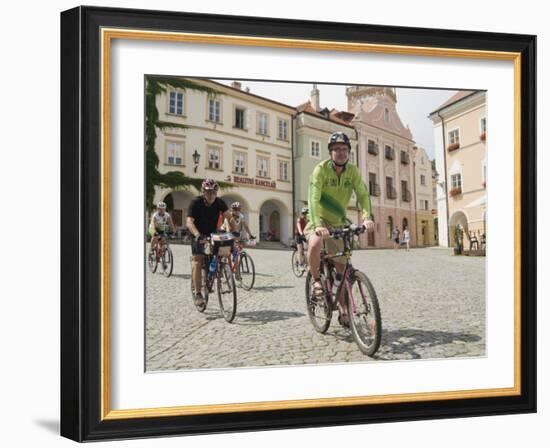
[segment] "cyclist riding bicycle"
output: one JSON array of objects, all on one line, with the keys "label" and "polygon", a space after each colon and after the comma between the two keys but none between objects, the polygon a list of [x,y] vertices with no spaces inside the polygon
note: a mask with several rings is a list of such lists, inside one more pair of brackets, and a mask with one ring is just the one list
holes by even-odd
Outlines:
[{"label": "cyclist riding bicycle", "polygon": [[[230,207],[231,212],[235,225],[233,233],[240,239],[242,243],[246,243],[248,239],[255,240],[255,236],[252,235],[249,228],[247,224],[244,216],[241,212],[241,203],[237,201],[232,203]],[[222,227],[223,231],[230,232],[231,230],[231,226],[229,220],[226,218]],[[235,261],[235,271],[238,280],[240,275],[239,268],[240,260],[237,258]]]},{"label": "cyclist riding bicycle", "polygon": [[300,267],[303,268],[305,259],[304,258],[304,243],[306,240],[304,233],[308,220],[307,216],[309,212],[309,208],[305,207],[301,209],[300,215],[297,219],[296,223],[296,227],[295,240],[299,256]]},{"label": "cyclist riding bicycle", "polygon": [[[249,238],[253,240],[256,238],[253,236],[247,224],[244,216],[241,212],[241,205],[238,201],[231,204],[230,209],[235,225],[235,229],[234,232],[238,232],[240,237],[241,241],[246,242]],[[222,228],[224,231],[229,232],[231,231],[231,226],[229,220],[225,218]]]},{"label": "cyclist riding bicycle", "polygon": [[187,216],[186,225],[188,229],[195,238],[191,245],[192,253],[192,281],[193,297],[195,304],[200,305],[204,304],[204,299],[201,292],[202,278],[202,269],[204,253],[204,241],[207,236],[217,231],[218,223],[220,215],[229,221],[230,227],[234,231],[235,227],[235,223],[232,215],[224,201],[217,197],[219,186],[215,180],[211,179],[206,179],[202,182],[201,189],[202,194],[193,199],[190,204]]},{"label": "cyclist riding bicycle", "polygon": [[[343,242],[329,237],[330,231],[345,226],[346,210],[353,191],[355,193],[362,212],[363,226],[369,231],[374,229],[374,223],[371,218],[371,203],[369,193],[361,177],[359,169],[354,164],[348,164],[351,144],[348,136],[342,132],[336,132],[330,135],[328,142],[329,158],[316,166],[310,178],[308,201],[310,220],[305,229],[304,233],[309,245],[308,256],[309,267],[313,280],[313,290],[316,295],[323,295],[323,287],[320,281],[320,253],[324,242],[328,253],[332,254],[343,251]],[[339,320],[342,325],[348,325],[348,317],[344,304],[342,288],[338,301],[340,316]],[[337,275],[341,275],[345,266],[346,259],[337,257],[331,259],[335,264]]]},{"label": "cyclist riding bicycle", "polygon": [[175,226],[170,215],[166,211],[166,204],[163,202],[159,202],[157,205],[157,211],[152,215],[149,227],[148,232],[151,237],[151,241],[150,250],[153,251],[158,243],[159,237],[161,234],[166,233],[169,229],[173,232],[175,232]]}]

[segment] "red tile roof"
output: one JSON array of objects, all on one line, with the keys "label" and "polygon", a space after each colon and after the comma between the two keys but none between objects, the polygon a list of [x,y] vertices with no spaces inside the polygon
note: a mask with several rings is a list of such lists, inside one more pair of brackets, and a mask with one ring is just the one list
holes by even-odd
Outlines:
[{"label": "red tile roof", "polygon": [[475,93],[475,91],[463,90],[464,91],[459,91],[452,96],[446,101],[435,110],[440,110],[474,93]]}]

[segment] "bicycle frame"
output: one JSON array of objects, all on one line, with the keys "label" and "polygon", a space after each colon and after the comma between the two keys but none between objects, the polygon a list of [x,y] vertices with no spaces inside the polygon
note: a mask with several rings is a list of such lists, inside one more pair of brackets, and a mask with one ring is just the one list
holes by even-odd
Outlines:
[{"label": "bicycle frame", "polygon": [[[331,255],[329,254],[323,249],[321,255],[322,264],[321,269],[327,273],[326,282],[326,286],[331,307],[335,311],[338,298],[342,292],[342,288],[345,286],[348,294],[348,300],[351,300],[353,312],[356,312],[356,305],[352,290],[350,277],[355,270],[350,262],[351,258],[351,246],[348,238],[343,236],[344,246],[344,250]],[[335,264],[332,259],[343,256],[346,257],[346,262],[342,276],[342,281],[333,295],[332,291],[331,272],[336,270]]]}]

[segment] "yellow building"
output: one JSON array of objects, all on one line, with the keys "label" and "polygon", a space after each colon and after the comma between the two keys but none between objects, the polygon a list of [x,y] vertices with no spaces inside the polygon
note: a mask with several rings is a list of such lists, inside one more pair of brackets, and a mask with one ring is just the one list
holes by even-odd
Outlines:
[{"label": "yellow building", "polygon": [[455,228],[460,225],[464,233],[463,239],[464,249],[470,249],[470,241],[477,240],[479,248],[485,239],[486,199],[486,166],[487,162],[486,151],[487,124],[486,113],[486,93],[482,91],[459,91],[430,115],[434,126],[436,165],[439,174],[437,198],[438,205],[439,243],[443,246],[455,246]]},{"label": "yellow building", "polygon": [[422,247],[435,245],[434,213],[433,186],[433,172],[431,162],[425,150],[420,147],[415,147],[413,152],[414,154],[414,160],[413,167],[415,179],[416,203],[416,217],[417,245]]},{"label": "yellow building", "polygon": [[[208,178],[232,183],[234,188],[220,192],[219,196],[229,205],[235,201],[239,201],[252,233],[264,239],[268,232],[273,232],[278,240],[286,244],[293,236],[292,203],[292,119],[295,108],[253,94],[241,88],[241,84],[235,81],[230,87],[207,79],[189,79],[194,83],[217,90],[215,96],[192,88],[182,89],[169,88],[156,96],[156,104],[160,121],[184,125],[186,128],[166,127],[157,131],[155,149],[160,161],[159,172],[180,171],[187,176],[201,179]],[[157,188],[153,202],[166,201],[177,226],[184,226],[189,204],[197,191],[174,191]]]}]

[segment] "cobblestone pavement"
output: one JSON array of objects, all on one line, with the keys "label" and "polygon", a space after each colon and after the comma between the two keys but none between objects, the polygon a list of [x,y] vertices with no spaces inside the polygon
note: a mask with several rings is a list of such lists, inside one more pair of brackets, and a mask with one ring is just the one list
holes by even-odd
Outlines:
[{"label": "cobblestone pavement", "polygon": [[304,289],[305,277],[295,278],[290,267],[291,251],[249,249],[256,265],[256,284],[250,293],[238,288],[237,316],[231,325],[220,316],[216,294],[211,295],[206,311],[202,315],[193,306],[190,290],[190,246],[172,245],[175,263],[173,275],[167,279],[161,274],[146,273],[146,367],[147,371],[201,368],[283,365],[340,362],[373,362],[391,360],[484,356],[485,352],[485,257],[453,257],[450,250],[437,248],[413,249],[409,252],[389,250],[355,251],[353,257],[354,266],[367,273],[377,292],[381,308],[383,325],[382,344],[374,358],[367,357],[359,351],[350,333],[338,324],[335,313],[329,331],[324,335],[315,332],[309,320],[305,306]]}]

